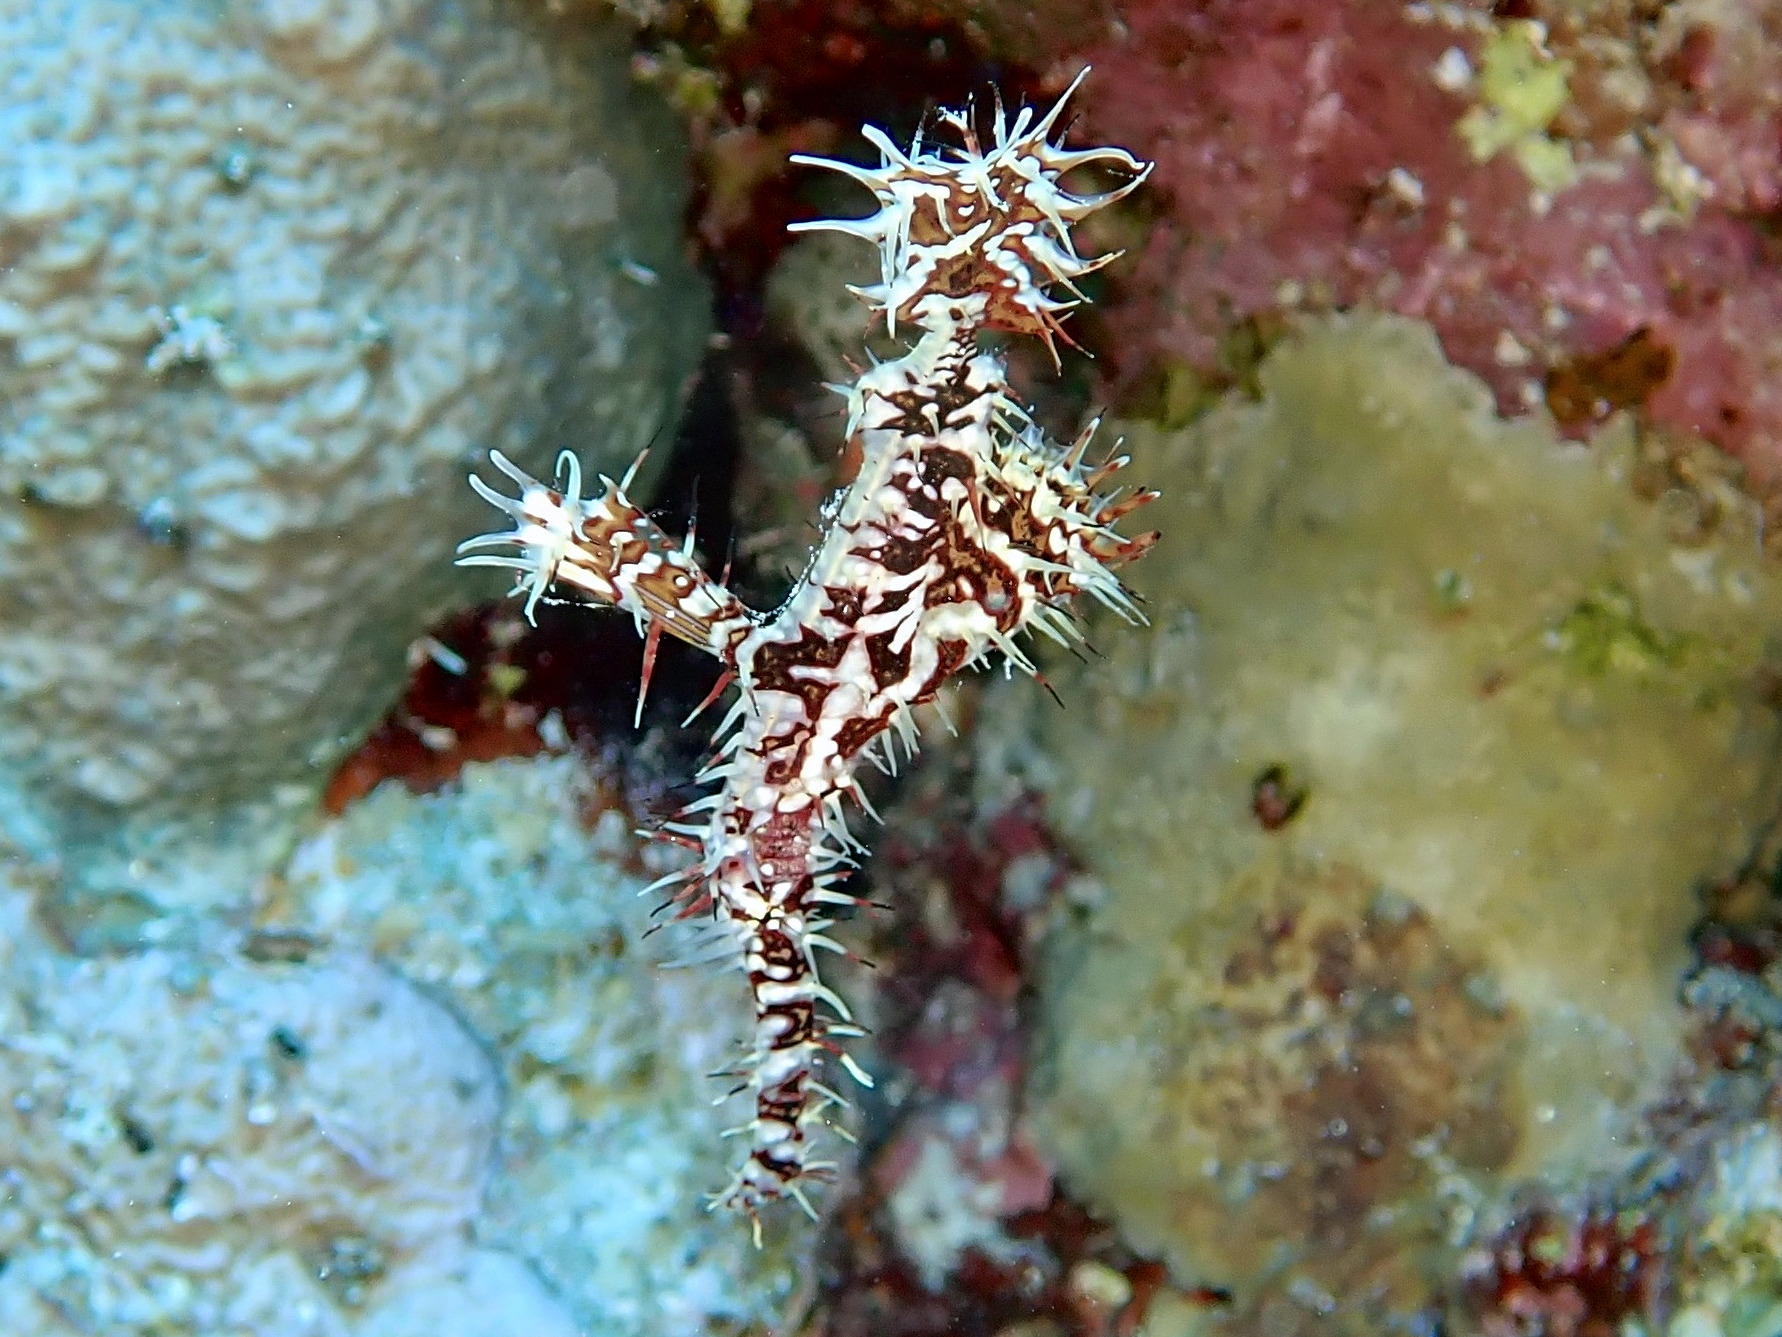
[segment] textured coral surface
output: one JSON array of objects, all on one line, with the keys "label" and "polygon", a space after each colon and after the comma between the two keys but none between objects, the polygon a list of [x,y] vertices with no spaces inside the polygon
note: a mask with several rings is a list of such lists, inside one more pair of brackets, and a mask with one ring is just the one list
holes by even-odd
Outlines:
[{"label": "textured coral surface", "polygon": [[[183,836],[156,824],[182,813],[199,829],[223,820],[222,804],[270,800],[281,781],[312,788],[401,682],[404,648],[446,601],[474,590],[447,560],[478,504],[461,486],[467,460],[493,444],[537,462],[571,441],[607,467],[626,461],[666,420],[704,329],[703,301],[678,244],[680,136],[667,112],[630,87],[614,31],[532,28],[516,7],[482,0],[443,6],[396,0],[244,4],[0,3],[0,512],[0,752],[10,776],[0,822],[21,837],[16,801],[28,791],[52,828],[28,842],[77,877],[130,887],[179,881],[163,857]],[[241,823],[182,835],[249,851]],[[118,819],[142,811],[125,840]]]},{"label": "textured coral surface", "polygon": [[706,1074],[725,1060],[745,1029],[747,994],[739,977],[662,969],[676,945],[652,936],[630,818],[576,755],[477,764],[434,796],[386,786],[308,838],[244,931],[213,930],[216,945],[79,960],[40,932],[24,888],[5,886],[0,944],[0,1246],[0,1320],[7,1332],[55,1337],[96,1331],[234,1337],[488,1337],[673,1336],[762,1325],[789,1300],[799,1242],[772,1235],[765,1250],[704,1206],[700,1191],[722,1172],[730,1110],[713,1108]]},{"label": "textured coral surface", "polygon": [[1683,1054],[1685,1015],[1677,1000],[1698,883],[1735,873],[1777,803],[1766,636],[1782,613],[1782,591],[1755,551],[1749,519],[1707,538],[1631,492],[1626,455],[1604,440],[1593,455],[1529,424],[1501,424],[1478,380],[1444,365],[1426,328],[1380,317],[1335,322],[1281,348],[1261,368],[1262,403],[1226,405],[1183,434],[1132,431],[1136,470],[1168,481],[1158,562],[1133,573],[1154,625],[1089,669],[1055,666],[1059,695],[1086,708],[1038,713],[1013,698],[978,730],[990,782],[1011,771],[1040,784],[1058,825],[1108,887],[1108,901],[1078,933],[1059,935],[1044,986],[1045,1039],[1032,1085],[1039,1126],[1068,1183],[1116,1220],[1136,1247],[1160,1250],[1180,1282],[1227,1286],[1262,1331],[1356,1330],[1441,1302],[1450,1239],[1484,1223],[1519,1181],[1571,1187],[1629,1163],[1640,1107],[1658,1098]]},{"label": "textured coral surface", "polygon": [[764,1250],[728,1215],[708,1211],[705,1195],[722,1177],[731,1146],[720,1134],[746,1114],[741,1100],[714,1105],[725,1089],[707,1076],[734,1059],[747,1032],[748,990],[740,972],[668,967],[689,945],[673,932],[650,934],[653,902],[637,894],[659,869],[641,864],[635,814],[619,801],[615,776],[575,753],[470,765],[453,784],[424,797],[388,783],[304,844],[282,885],[257,913],[265,932],[367,947],[449,1003],[489,1048],[504,1085],[498,1158],[474,1238],[529,1260],[586,1331],[620,1337],[667,1337],[765,1324],[789,1300],[805,1239],[778,1220]]},{"label": "textured coral surface", "polygon": [[[390,1337],[415,1331],[411,1311],[442,1303],[459,1311],[457,1333],[495,1333],[491,1318],[523,1316],[541,1337],[565,1337],[575,1329],[558,1304],[514,1256],[480,1249],[466,1235],[489,1170],[500,1097],[497,1076],[480,1044],[446,1011],[389,970],[351,949],[286,960],[236,951],[157,951],[104,961],[76,961],[45,940],[28,919],[28,899],[9,884],[0,1010],[0,1114],[6,1148],[5,1203],[0,1208],[0,1318],[9,1332],[55,1337],[96,1331]],[[400,1088],[385,1080],[394,1067],[406,1075]]]}]

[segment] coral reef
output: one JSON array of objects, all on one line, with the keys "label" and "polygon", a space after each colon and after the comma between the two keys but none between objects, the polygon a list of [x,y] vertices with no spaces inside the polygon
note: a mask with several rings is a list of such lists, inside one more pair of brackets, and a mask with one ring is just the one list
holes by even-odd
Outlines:
[{"label": "coral reef", "polygon": [[[923,6],[975,20],[998,52],[1063,77],[1085,61],[1099,71],[1084,100],[1087,132],[1157,162],[1155,202],[1133,242],[1144,247],[1100,346],[1117,357],[1127,386],[1146,376],[1224,386],[1234,379],[1228,345],[1247,323],[1297,311],[1369,306],[1428,320],[1451,360],[1486,379],[1502,412],[1517,416],[1547,401],[1581,434],[1616,408],[1643,403],[1657,424],[1711,439],[1746,463],[1753,486],[1766,495],[1782,481],[1782,399],[1775,388],[1782,292],[1774,239],[1779,173],[1776,65],[1782,54],[1782,13],[1774,3],[1604,3],[1306,4],[1299,0],[1061,0],[1016,7],[964,1]],[[1666,352],[1664,374],[1566,403],[1549,395],[1576,359],[1599,358],[1641,333]]]},{"label": "coral reef", "polygon": [[89,962],[70,958],[33,928],[21,890],[7,887],[0,945],[0,1134],[6,1146],[4,1206],[0,1206],[0,1320],[8,1331],[52,1337],[101,1331],[396,1336],[419,1332],[413,1317],[428,1307],[457,1313],[453,1332],[492,1335],[518,1317],[543,1337],[576,1331],[566,1312],[514,1256],[477,1247],[466,1234],[488,1172],[498,1105],[497,1077],[479,1044],[441,1007],[362,954],[346,949],[283,962],[231,951],[163,951]]},{"label": "coral reef", "polygon": [[650,903],[637,895],[654,871],[639,866],[631,812],[614,801],[612,778],[573,753],[468,765],[457,782],[427,796],[387,783],[302,846],[281,889],[257,911],[262,931],[276,937],[361,944],[445,998],[492,1050],[508,1090],[497,1167],[475,1238],[520,1255],[539,1269],[585,1329],[619,1337],[662,1337],[765,1322],[790,1298],[801,1242],[776,1233],[761,1251],[727,1217],[707,1212],[703,1194],[723,1171],[727,1148],[719,1135],[739,1109],[713,1107],[709,1072],[723,1065],[746,1034],[747,988],[741,975],[664,967],[685,947],[668,934],[648,935]]},{"label": "coral reef", "polygon": [[1782,1321],[1782,1133],[1773,1122],[1753,1121],[1718,1148],[1707,1174],[1687,1243],[1685,1267],[1667,1337],[1752,1337],[1777,1330]]},{"label": "coral reef", "polygon": [[1485,1258],[1472,1269],[1471,1286],[1487,1337],[1568,1337],[1619,1332],[1638,1324],[1653,1312],[1659,1232],[1649,1212],[1598,1209],[1564,1214],[1542,1210],[1527,1213],[1495,1239]]},{"label": "coral reef", "polygon": [[15,1333],[182,1332],[303,1337],[408,1337],[430,1332],[672,1337],[765,1324],[790,1301],[798,1252],[776,1233],[764,1251],[703,1207],[699,1191],[723,1168],[722,1111],[711,1108],[705,1075],[741,1037],[742,981],[662,967],[670,944],[649,936],[630,818],[582,757],[548,755],[467,767],[457,781],[426,797],[387,784],[311,835],[257,905],[255,925],[203,949],[159,949],[90,961],[71,957],[34,927],[25,895],[9,890],[0,942],[0,1121],[7,1148],[0,1216],[0,1320]]},{"label": "coral reef", "polygon": [[[1766,1337],[1782,1312],[1781,589],[1763,554],[1782,532],[1781,14],[1773,0],[1508,0],[1383,6],[1291,0],[255,0],[0,4],[0,891],[0,1330],[262,1337],[737,1334],[1032,1337],[1452,1333],[1459,1337]],[[1088,62],[1077,136],[1157,161],[1156,185],[1087,220],[1030,209],[992,252],[1024,306],[966,257],[959,174],[1015,198],[964,133],[1068,87]],[[1098,566],[1135,555],[1089,467],[1054,447],[1110,400],[1162,512],[1159,555],[1134,569],[1150,628],[1092,627],[1092,663],[1040,660],[1055,695],[959,675],[1071,590],[1125,596]],[[466,592],[443,559],[477,507],[456,479],[488,447],[510,461],[525,600],[434,617]],[[707,726],[677,726],[733,670],[745,719],[673,847],[631,837],[685,807]],[[668,419],[706,325],[691,254],[713,281],[718,325],[660,488],[579,482],[621,469]],[[870,734],[940,729],[963,732],[897,778],[853,773]],[[1040,179],[1075,196],[1119,189],[1135,166],[1042,146]],[[819,1222],[761,1212],[759,1249],[703,1193],[753,1209],[830,1169]],[[714,924],[715,973],[678,924],[652,935],[651,881]],[[1052,298],[1094,298],[1069,330],[1096,357],[976,330],[1056,334]],[[875,1083],[838,1112],[824,1074],[842,1038]],[[886,812],[871,861],[838,817],[849,794]],[[861,119],[885,129],[877,165],[832,167]],[[863,181],[881,212],[814,236],[783,225],[847,213]],[[824,1123],[862,1143],[828,1168],[809,1144]],[[550,598],[617,602],[640,620],[591,618]],[[993,469],[957,469],[959,442],[992,444]],[[822,901],[875,906],[836,927]]]},{"label": "coral reef", "polygon": [[[1132,1332],[1164,1276],[1154,1261],[1137,1257],[1108,1226],[1062,1192],[1021,1115],[1031,1019],[1025,975],[1048,928],[1070,917],[1072,904],[1096,892],[1049,833],[1038,804],[1026,801],[990,814],[973,814],[969,797],[969,745],[940,741],[886,813],[886,827],[867,875],[881,912],[851,921],[847,941],[873,964],[836,984],[858,1000],[872,1036],[871,1065],[886,1077],[885,1105],[874,1110],[861,1171],[833,1207],[819,1255],[821,1331],[829,1337],[932,1337],[955,1333],[1022,1333],[1096,1337]],[[946,709],[968,720],[975,685],[956,682]]]},{"label": "coral reef", "polygon": [[1179,1282],[1230,1287],[1237,1319],[1267,1331],[1358,1331],[1442,1305],[1456,1240],[1505,1216],[1511,1186],[1534,1180],[1558,1190],[1624,1171],[1637,1152],[1638,1112],[1660,1095],[1683,1053],[1687,1018],[1677,998],[1699,886],[1736,872],[1779,799],[1769,641],[1782,619],[1782,589],[1762,564],[1749,505],[1704,530],[1696,499],[1675,488],[1652,505],[1630,487],[1641,471],[1625,425],[1585,451],[1536,426],[1498,421],[1484,385],[1444,363],[1427,328],[1389,317],[1334,320],[1280,347],[1259,369],[1260,404],[1227,403],[1184,432],[1129,428],[1134,459],[1167,483],[1159,558],[1136,569],[1153,630],[1115,639],[1104,663],[1055,671],[1061,697],[1090,705],[1034,717],[1026,704],[992,693],[977,739],[987,794],[1032,782],[1108,894],[1079,930],[1059,935],[1044,978],[1035,1124],[1068,1185],[1117,1222],[1135,1248],[1160,1250]]},{"label": "coral reef", "polygon": [[238,888],[274,858],[290,819],[400,684],[405,648],[446,602],[475,589],[444,560],[475,512],[458,479],[471,453],[494,445],[535,463],[572,441],[605,462],[629,457],[663,424],[703,335],[704,312],[678,240],[680,135],[667,112],[630,86],[615,32],[599,25],[559,31],[492,0],[438,6],[403,0],[244,5],[230,13],[198,0],[7,0],[0,20],[0,468],[0,754],[8,772],[0,828],[13,849],[57,864],[81,935],[128,937],[145,910]]}]

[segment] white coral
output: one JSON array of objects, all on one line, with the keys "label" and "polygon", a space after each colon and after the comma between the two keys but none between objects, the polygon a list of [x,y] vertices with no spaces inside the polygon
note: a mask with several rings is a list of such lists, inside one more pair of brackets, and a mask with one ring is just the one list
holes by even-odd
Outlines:
[{"label": "white coral", "polygon": [[5,1200],[0,1212],[0,1331],[46,1337],[102,1331],[251,1333],[256,1337],[405,1337],[418,1290],[456,1313],[453,1334],[502,1332],[492,1318],[529,1315],[528,1335],[569,1335],[575,1325],[517,1259],[478,1249],[467,1234],[489,1170],[498,1110],[497,1078],[479,1044],[446,1012],[390,971],[353,952],[324,953],[304,962],[252,961],[235,952],[153,951],[132,957],[77,961],[37,936],[16,893],[0,891],[0,1146],[5,1146]]}]

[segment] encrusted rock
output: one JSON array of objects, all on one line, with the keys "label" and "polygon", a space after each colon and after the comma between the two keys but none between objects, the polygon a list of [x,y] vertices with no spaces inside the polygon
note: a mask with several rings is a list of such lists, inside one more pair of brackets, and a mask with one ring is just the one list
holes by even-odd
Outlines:
[{"label": "encrusted rock", "polygon": [[[447,1001],[489,1045],[510,1094],[501,1116],[501,1152],[475,1238],[536,1266],[585,1331],[609,1337],[665,1337],[769,1327],[794,1288],[799,1251],[810,1245],[800,1217],[769,1219],[765,1249],[730,1215],[707,1211],[706,1195],[721,1179],[731,1145],[721,1134],[743,1116],[744,1101],[713,1107],[726,1085],[707,1076],[735,1062],[751,1016],[746,981],[738,972],[662,968],[692,947],[684,924],[647,937],[653,904],[637,897],[645,880],[630,818],[574,755],[466,765],[460,779],[438,793],[419,797],[388,782],[304,844],[285,879],[259,911],[267,943],[320,940],[370,948]],[[516,1311],[501,1332],[532,1332]]]},{"label": "encrusted rock", "polygon": [[572,1337],[668,1337],[770,1328],[790,1302],[809,1232],[770,1220],[763,1249],[733,1219],[707,1211],[704,1193],[722,1172],[737,1107],[714,1108],[711,1071],[735,1059],[750,1013],[741,975],[662,968],[687,942],[674,932],[653,936],[632,824],[576,756],[472,764],[441,792],[420,797],[389,783],[305,840],[283,876],[266,884],[252,922],[207,946],[78,959],[41,932],[23,890],[0,883],[0,1331],[56,1337],[94,1332],[251,1334],[255,1337]]},{"label": "encrusted rock", "polygon": [[252,1332],[263,1337],[404,1337],[417,1289],[455,1313],[454,1333],[497,1333],[489,1317],[526,1315],[528,1333],[564,1337],[576,1331],[566,1312],[518,1258],[476,1246],[468,1233],[490,1169],[498,1110],[497,1077],[481,1047],[447,1012],[390,971],[355,951],[318,952],[303,960],[256,960],[237,951],[152,951],[128,957],[77,961],[43,938],[29,921],[23,896],[0,887],[0,1130],[6,1149],[0,1217],[0,1323],[6,1331],[58,1337],[94,1332]]},{"label": "encrusted rock", "polygon": [[1127,427],[1136,478],[1162,487],[1159,551],[1130,576],[1154,624],[1145,636],[1105,635],[1104,661],[1056,670],[1068,710],[1035,712],[1020,693],[993,695],[979,741],[988,774],[1039,785],[1054,819],[1109,890],[1088,924],[1056,942],[1043,988],[1044,1043],[1032,1092],[1038,1125],[1074,1191],[1116,1218],[1136,1247],[1161,1252],[1184,1285],[1230,1286],[1241,1321],[1271,1333],[1366,1331],[1437,1303],[1461,1240],[1524,1182],[1571,1189],[1625,1165],[1641,1112],[1675,1067],[1685,1026],[1677,995],[1700,885],[1735,872],[1778,800],[1771,638],[1782,625],[1782,587],[1734,512],[1709,534],[1634,494],[1626,428],[1610,430],[1591,448],[1558,442],[1540,423],[1499,421],[1481,382],[1444,364],[1427,327],[1381,316],[1330,322],[1283,346],[1260,368],[1261,403],[1229,402],[1184,432]]}]

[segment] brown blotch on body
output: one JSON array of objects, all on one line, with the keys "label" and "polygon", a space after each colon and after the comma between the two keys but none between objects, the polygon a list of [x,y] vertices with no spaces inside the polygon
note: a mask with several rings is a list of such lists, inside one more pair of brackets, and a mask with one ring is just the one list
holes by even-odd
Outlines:
[{"label": "brown blotch on body", "polygon": [[889,709],[872,718],[847,720],[839,729],[835,739],[839,755],[850,759],[888,727],[890,714]]},{"label": "brown blotch on body", "polygon": [[1020,615],[1019,582],[1010,567],[967,538],[962,527],[950,519],[945,525],[941,553],[942,575],[929,584],[926,601],[928,607],[965,602],[975,603],[991,616],[1000,631],[1011,631]]},{"label": "brown blotch on body", "polygon": [[793,969],[803,964],[803,957],[790,935],[781,929],[763,926],[758,931],[758,940],[753,946],[753,953],[760,956],[764,964],[769,968],[782,970]]},{"label": "brown blotch on body", "polygon": [[[987,258],[984,245],[971,247],[957,255],[940,259],[924,286],[900,307],[896,318],[909,321],[922,298],[934,293],[958,300],[979,292],[988,299],[983,324],[990,328],[1035,336],[1052,348],[1054,338],[1063,334],[1058,317],[1030,309],[1017,299],[1052,284],[1047,269],[1030,255],[1024,236],[1012,230],[1025,223],[1034,236],[1053,237],[1053,227],[1043,211],[1026,195],[1025,182],[1008,169],[992,174],[992,184],[1004,206],[991,209],[985,199],[946,182],[946,198],[922,197],[910,214],[910,241],[922,246],[943,246],[956,234],[991,219],[988,236],[998,236],[1004,249],[1019,254],[1032,279],[1026,289],[1010,274]],[[943,209],[952,216],[943,220]]]},{"label": "brown blotch on body", "polygon": [[807,720],[816,720],[820,714],[822,703],[833,685],[793,674],[795,668],[835,669],[840,663],[846,651],[846,641],[829,641],[809,627],[802,627],[797,642],[767,642],[758,647],[748,667],[756,690],[770,690],[797,696],[804,703]]},{"label": "brown blotch on body", "polygon": [[867,637],[865,642],[870,669],[876,688],[882,690],[905,679],[909,672],[911,656],[909,643],[898,646],[896,632],[887,630]]},{"label": "brown blotch on body", "polygon": [[808,1000],[769,1005],[761,1009],[761,1016],[774,1016],[783,1018],[789,1023],[784,1031],[773,1040],[772,1049],[782,1049],[791,1048],[812,1041],[818,1036],[820,1029],[814,1003]]}]

